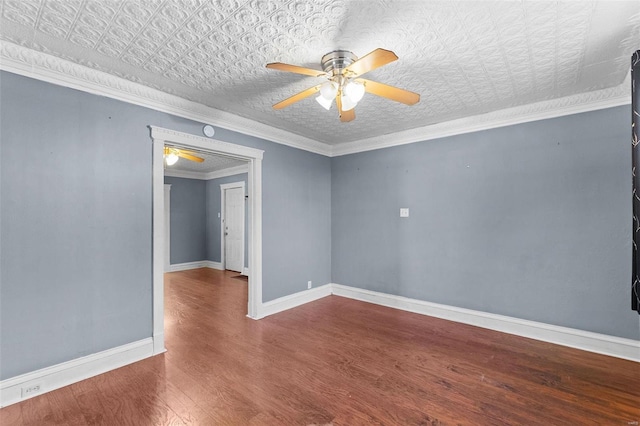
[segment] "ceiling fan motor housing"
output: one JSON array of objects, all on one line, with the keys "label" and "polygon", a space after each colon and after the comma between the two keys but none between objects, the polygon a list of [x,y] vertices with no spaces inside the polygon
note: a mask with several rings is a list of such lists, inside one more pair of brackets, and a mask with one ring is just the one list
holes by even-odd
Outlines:
[{"label": "ceiling fan motor housing", "polygon": [[321,64],[324,72],[329,73],[333,76],[341,75],[343,70],[358,59],[356,55],[349,51],[341,50],[336,50],[326,54],[322,57]]}]

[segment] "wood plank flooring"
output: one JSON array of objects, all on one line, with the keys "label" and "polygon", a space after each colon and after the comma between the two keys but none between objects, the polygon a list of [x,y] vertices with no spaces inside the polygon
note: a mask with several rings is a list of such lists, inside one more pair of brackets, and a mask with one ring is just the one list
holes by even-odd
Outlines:
[{"label": "wood plank flooring", "polygon": [[637,425],[640,420],[640,364],[333,296],[257,321],[246,318],[247,284],[234,273],[205,269],[166,274],[166,353],[19,403],[0,410],[0,424],[7,425],[418,425],[468,424],[473,425]]}]

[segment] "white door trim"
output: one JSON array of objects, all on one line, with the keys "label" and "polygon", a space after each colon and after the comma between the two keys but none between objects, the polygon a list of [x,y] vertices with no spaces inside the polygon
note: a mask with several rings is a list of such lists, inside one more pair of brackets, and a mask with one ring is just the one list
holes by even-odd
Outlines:
[{"label": "white door trim", "polygon": [[248,317],[257,319],[262,302],[262,160],[264,151],[252,148],[149,125],[153,146],[153,274],[152,278],[153,298],[153,327],[154,355],[165,351],[164,342],[164,246],[165,242],[164,227],[164,169],[163,160],[165,143],[173,143],[190,148],[233,157],[248,161],[249,227],[249,267],[250,273],[248,289]]},{"label": "white door trim", "polygon": [[164,231],[165,235],[165,248],[164,271],[169,272],[171,267],[170,256],[170,228],[171,230],[170,221],[170,196],[171,184],[164,184],[164,209],[165,217],[164,221],[165,225]]},{"label": "white door trim", "polygon": [[[226,189],[241,188],[244,195],[245,191],[245,181],[239,181],[225,184],[220,184],[221,200],[221,215],[220,219],[221,241],[221,261],[222,269],[226,269],[225,256],[225,250],[224,225],[226,208],[225,193]],[[245,235],[244,216],[246,215],[244,203],[243,206],[243,223],[241,239],[242,237],[242,267],[240,273],[241,273],[245,270],[244,247]]]}]

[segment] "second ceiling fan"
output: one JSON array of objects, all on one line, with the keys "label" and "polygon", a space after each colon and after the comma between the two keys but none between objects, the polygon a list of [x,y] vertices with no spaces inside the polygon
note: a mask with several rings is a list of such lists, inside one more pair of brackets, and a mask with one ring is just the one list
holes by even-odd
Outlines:
[{"label": "second ceiling fan", "polygon": [[392,86],[359,77],[364,74],[398,59],[394,52],[379,48],[358,59],[351,51],[341,50],[333,51],[323,56],[321,61],[322,71],[278,62],[266,64],[266,68],[316,77],[325,77],[328,81],[314,86],[296,94],[274,105],[273,109],[281,109],[315,94],[320,94],[316,99],[325,109],[329,110],[335,98],[341,122],[348,122],[355,119],[355,107],[366,92],[388,99],[410,105],[416,104],[421,99],[419,94]]},{"label": "second ceiling fan", "polygon": [[179,158],[182,158],[199,163],[204,162],[203,158],[193,155],[194,153],[186,150],[168,146],[164,146],[164,158],[165,162],[169,167],[177,162]]}]

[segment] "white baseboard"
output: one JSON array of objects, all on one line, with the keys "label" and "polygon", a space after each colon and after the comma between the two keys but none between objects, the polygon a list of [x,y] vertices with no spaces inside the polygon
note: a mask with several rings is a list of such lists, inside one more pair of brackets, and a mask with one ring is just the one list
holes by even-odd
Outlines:
[{"label": "white baseboard", "polygon": [[177,264],[170,264],[168,272],[173,272],[189,270],[194,269],[205,268],[210,268],[219,270],[223,269],[221,263],[207,260],[201,261],[189,262]]},{"label": "white baseboard", "polygon": [[169,271],[167,272],[174,272],[187,270],[196,269],[200,268],[207,267],[204,263],[208,261],[198,261],[194,262],[190,262],[175,264],[171,264],[169,267]]},{"label": "white baseboard", "polygon": [[249,269],[248,267],[244,267],[241,274],[245,276],[249,276]]},{"label": "white baseboard", "polygon": [[[4,380],[0,382],[0,408],[25,400],[30,398],[80,381],[152,356],[154,352],[153,338],[147,338],[142,340],[69,361]],[[38,389],[23,396],[23,390],[29,388]]]},{"label": "white baseboard", "polygon": [[157,355],[166,352],[164,337],[164,332],[160,333],[154,333],[153,336],[153,355]]},{"label": "white baseboard", "polygon": [[331,284],[332,294],[416,313],[440,318],[516,335],[615,357],[640,362],[640,341],[537,322],[434,303],[336,284]]},{"label": "white baseboard", "polygon": [[[283,297],[264,303],[259,307],[257,320],[325,297],[331,294],[411,312],[440,318],[534,339],[633,361],[640,362],[640,341],[552,325],[510,317],[439,304],[332,283]],[[158,344],[154,346],[154,338],[147,338],[142,340],[21,375],[0,382],[0,408],[7,406],[135,362],[165,351],[162,339],[158,339]],[[27,395],[23,395],[23,388],[38,388]],[[191,262],[202,264],[196,267],[210,267],[202,262]]]},{"label": "white baseboard", "polygon": [[210,261],[206,260],[208,261],[203,261],[205,267],[218,270],[223,270],[222,264],[219,262]]},{"label": "white baseboard", "polygon": [[331,284],[325,284],[325,285],[296,293],[286,296],[261,304],[258,310],[258,316],[254,319],[260,319],[310,302],[331,295]]}]

